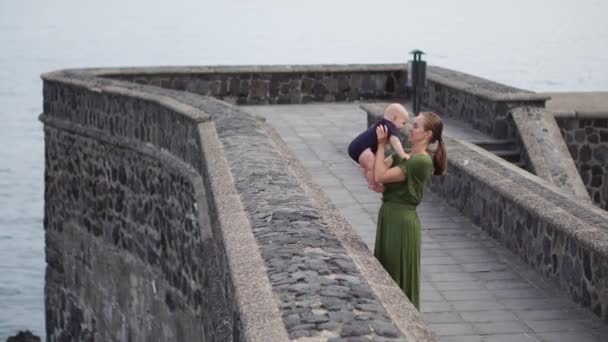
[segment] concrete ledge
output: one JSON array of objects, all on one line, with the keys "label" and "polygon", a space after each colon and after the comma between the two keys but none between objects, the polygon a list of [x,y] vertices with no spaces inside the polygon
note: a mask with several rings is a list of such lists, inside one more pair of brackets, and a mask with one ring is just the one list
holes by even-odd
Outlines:
[{"label": "concrete ledge", "polygon": [[289,339],[279,312],[274,300],[270,284],[266,275],[267,271],[263,261],[256,241],[252,233],[252,228],[243,208],[232,177],[213,123],[199,126],[203,150],[206,160],[210,190],[213,195],[213,201],[216,220],[215,224],[223,242],[235,293],[235,312],[239,312],[240,316],[234,317],[234,321],[240,321],[243,326],[242,335],[238,340],[251,341],[285,341]]},{"label": "concrete ledge", "polygon": [[107,77],[129,75],[153,75],[176,74],[190,75],[201,74],[216,74],[221,73],[234,74],[257,73],[291,73],[314,72],[357,72],[380,71],[407,71],[407,64],[358,64],[322,65],[316,64],[314,65],[235,65],[227,66],[223,65],[213,66],[162,66],[156,67],[102,68],[79,69],[90,73],[96,76]]},{"label": "concrete ledge", "polygon": [[492,81],[468,74],[440,67],[430,66],[427,71],[429,81],[451,87],[457,90],[472,94],[487,100],[498,102],[543,102],[552,98],[549,95],[539,94],[529,91],[505,85]]},{"label": "concrete ledge", "polygon": [[542,108],[534,107],[519,107],[511,110],[511,115],[518,129],[522,144],[530,161],[530,165],[535,174],[581,200],[591,201],[576,167],[553,116],[550,112]]},{"label": "concrete ledge", "polygon": [[583,119],[608,118],[608,92],[553,92],[543,94],[552,97],[546,104],[547,109],[555,113],[556,117],[570,117]]}]

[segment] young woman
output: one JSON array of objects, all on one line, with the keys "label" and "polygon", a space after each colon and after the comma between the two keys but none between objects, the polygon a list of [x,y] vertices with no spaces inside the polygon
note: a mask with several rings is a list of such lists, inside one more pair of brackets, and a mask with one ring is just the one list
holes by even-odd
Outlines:
[{"label": "young woman", "polygon": [[[423,112],[416,117],[412,126],[409,130],[408,139],[412,147],[410,159],[404,160],[396,156],[390,168],[385,165],[384,160],[385,148],[388,142],[386,128],[380,125],[377,129],[378,148],[376,152],[374,176],[377,183],[382,183],[385,188],[382,198],[382,205],[379,212],[375,248],[375,256],[401,288],[413,304],[420,310],[420,266],[421,226],[416,211],[417,205],[421,202],[425,185],[431,174],[440,175],[444,174],[447,167],[447,157],[442,137],[443,123],[437,114],[429,112]],[[429,145],[438,142],[436,151],[431,158],[428,149]]]}]

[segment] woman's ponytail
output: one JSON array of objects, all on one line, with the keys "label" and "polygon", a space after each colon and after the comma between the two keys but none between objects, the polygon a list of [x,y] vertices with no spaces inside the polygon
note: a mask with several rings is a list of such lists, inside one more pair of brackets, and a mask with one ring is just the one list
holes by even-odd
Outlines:
[{"label": "woman's ponytail", "polygon": [[443,175],[447,168],[447,156],[444,142],[441,137],[436,141],[438,142],[436,151],[434,153],[432,158],[434,170],[433,175]]},{"label": "woman's ponytail", "polygon": [[423,112],[419,114],[421,114],[426,118],[424,127],[426,131],[430,130],[432,133],[432,138],[430,142],[431,143],[437,142],[437,148],[433,155],[432,159],[434,170],[433,175],[442,175],[446,172],[447,166],[447,154],[446,150],[445,145],[442,138],[443,123],[440,117],[436,114],[432,112]]}]

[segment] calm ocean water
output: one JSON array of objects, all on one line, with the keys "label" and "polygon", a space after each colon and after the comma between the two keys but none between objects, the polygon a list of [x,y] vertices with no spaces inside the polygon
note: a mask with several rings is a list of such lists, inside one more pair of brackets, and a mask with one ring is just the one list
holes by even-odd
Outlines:
[{"label": "calm ocean water", "polygon": [[452,2],[436,0],[398,1],[378,0],[365,5],[352,1],[326,1],[314,0],[286,5],[285,1],[149,1],[0,0],[0,317],[0,342],[19,329],[27,328],[44,337],[44,268],[43,196],[44,146],[42,126],[37,120],[42,102],[40,73],[63,68],[105,66],[359,63],[401,63],[410,59],[408,52],[416,47],[427,52],[426,59],[429,63],[463,71],[521,88],[537,91],[579,91],[608,90],[608,2],[597,0],[577,0],[500,1],[467,0]]}]

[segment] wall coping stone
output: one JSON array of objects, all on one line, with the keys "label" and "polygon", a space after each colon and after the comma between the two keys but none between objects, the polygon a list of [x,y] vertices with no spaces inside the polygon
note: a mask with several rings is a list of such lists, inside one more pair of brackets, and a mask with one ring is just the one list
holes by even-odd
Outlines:
[{"label": "wall coping stone", "polygon": [[407,71],[407,64],[319,64],[315,65],[230,65],[202,66],[168,66],[146,67],[93,68],[83,69],[76,69],[100,77],[109,77],[121,75],[152,75],[175,74],[179,75],[214,74],[266,73],[292,73],[315,72],[364,72],[387,71]]},{"label": "wall coping stone", "polygon": [[560,130],[551,112],[539,107],[518,107],[511,110],[511,115],[518,130],[523,147],[526,151],[535,174],[582,200],[591,201],[588,193],[563,138]]},{"label": "wall coping stone", "polygon": [[270,284],[266,275],[264,263],[260,255],[258,245],[252,233],[252,228],[243,208],[231,174],[229,165],[224,156],[221,145],[213,122],[199,126],[199,131],[209,174],[211,189],[219,224],[223,227],[219,229],[223,234],[223,239],[231,276],[241,314],[240,319],[243,325],[244,336],[246,341],[285,341],[289,339],[278,309],[274,303],[274,299]]},{"label": "wall coping stone", "polygon": [[556,118],[573,119],[579,120],[580,119],[608,119],[608,112],[595,112],[575,111],[571,111],[553,112],[553,116]]},{"label": "wall coping stone", "polygon": [[427,79],[480,97],[486,99],[497,102],[523,102],[528,101],[533,102],[550,100],[550,96],[536,93],[512,87],[468,74],[436,66],[429,66],[427,69]]}]

